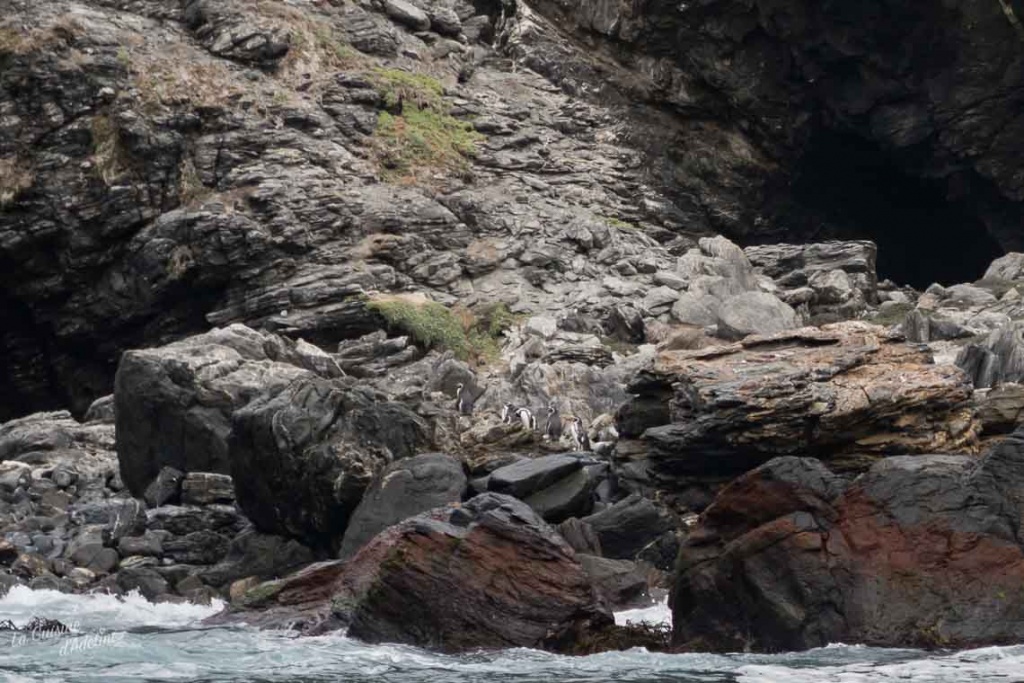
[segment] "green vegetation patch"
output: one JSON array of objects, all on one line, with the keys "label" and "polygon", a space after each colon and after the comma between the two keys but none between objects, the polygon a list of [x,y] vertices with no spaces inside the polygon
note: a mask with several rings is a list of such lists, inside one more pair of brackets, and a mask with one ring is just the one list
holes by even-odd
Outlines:
[{"label": "green vegetation patch", "polygon": [[463,307],[449,308],[437,302],[390,296],[381,296],[367,300],[367,307],[381,315],[392,329],[408,334],[419,344],[427,348],[439,348],[451,350],[459,359],[488,362],[496,359],[500,353],[499,340],[502,334],[514,321],[514,317],[502,303],[484,308],[480,317]]},{"label": "green vegetation patch", "polygon": [[639,229],[637,225],[614,217],[602,216],[603,220],[609,225],[616,228],[624,230],[634,230]]},{"label": "green vegetation patch", "polygon": [[449,113],[442,84],[430,76],[392,69],[377,68],[370,72],[370,78],[383,98],[386,110],[380,113],[374,138],[378,158],[384,177],[389,180],[409,179],[416,182],[421,172],[443,172],[460,173],[467,169],[467,159],[475,153],[477,143],[484,138],[467,122],[457,119]]},{"label": "green vegetation patch", "polygon": [[253,587],[244,594],[241,600],[241,604],[245,607],[256,607],[264,605],[279,594],[284,588],[282,581],[268,581]]}]

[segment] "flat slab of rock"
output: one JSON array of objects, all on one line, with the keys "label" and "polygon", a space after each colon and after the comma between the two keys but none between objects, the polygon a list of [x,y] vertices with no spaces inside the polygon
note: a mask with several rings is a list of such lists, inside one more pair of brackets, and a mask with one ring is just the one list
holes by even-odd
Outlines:
[{"label": "flat slab of rock", "polygon": [[491,473],[488,483],[488,491],[511,495],[521,499],[548,487],[583,467],[583,459],[577,456],[565,454],[556,454],[532,459],[526,459],[498,469]]},{"label": "flat slab of rock", "polygon": [[794,458],[775,459],[730,484],[707,510],[681,550],[673,594],[674,641],[678,646],[717,650],[789,651],[823,646],[831,642],[854,642],[883,647],[967,648],[1020,642],[1024,635],[1024,541],[1018,531],[1024,504],[1024,432],[1017,432],[980,460],[969,456],[935,455],[894,457],[879,462],[846,488],[818,460]]},{"label": "flat slab of rock", "polygon": [[836,469],[863,470],[876,458],[892,454],[970,452],[976,449],[980,425],[971,401],[971,386],[966,374],[954,366],[933,364],[927,350],[903,343],[878,326],[852,322],[746,339],[741,343],[692,351],[661,352],[652,367],[639,373],[631,387],[637,398],[620,410],[617,420],[620,433],[629,438],[641,437],[649,473],[667,483],[696,476],[735,476],[773,457],[796,452],[820,456]]}]

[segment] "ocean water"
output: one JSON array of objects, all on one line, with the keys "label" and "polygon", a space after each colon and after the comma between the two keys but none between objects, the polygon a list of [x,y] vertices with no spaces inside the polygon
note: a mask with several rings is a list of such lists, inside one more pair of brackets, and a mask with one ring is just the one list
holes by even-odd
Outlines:
[{"label": "ocean water", "polygon": [[[315,683],[323,682],[370,683],[584,683],[612,681],[643,683],[733,682],[738,683],[841,683],[886,682],[915,683],[1024,682],[1024,646],[941,653],[836,645],[806,652],[776,655],[710,654],[664,655],[635,650],[582,657],[566,657],[522,649],[449,656],[404,646],[366,645],[340,635],[307,638],[240,627],[204,628],[198,623],[220,606],[155,605],[136,595],[121,599],[110,596],[74,596],[14,587],[0,602],[0,618],[22,625],[35,615],[59,619],[74,629],[72,634],[45,634],[36,638],[0,632],[0,681],[12,683],[42,683],[164,681],[224,683]],[[664,604],[617,614],[617,620],[661,622],[670,618]]]}]

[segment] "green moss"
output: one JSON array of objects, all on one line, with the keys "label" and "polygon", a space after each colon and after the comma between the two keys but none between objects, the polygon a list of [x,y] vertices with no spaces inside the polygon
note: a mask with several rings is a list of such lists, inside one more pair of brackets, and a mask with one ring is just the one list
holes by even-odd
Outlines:
[{"label": "green moss", "polygon": [[381,315],[391,328],[409,335],[419,344],[428,348],[441,348],[451,350],[461,360],[495,360],[501,351],[497,340],[504,330],[505,315],[497,312],[505,307],[491,309],[493,315],[480,319],[465,309],[453,310],[439,303],[430,301],[413,301],[397,298],[384,297],[367,300],[367,307]]},{"label": "green moss", "polygon": [[375,135],[377,154],[384,177],[389,180],[408,178],[416,179],[417,171],[444,171],[458,173],[466,171],[467,159],[475,153],[476,145],[483,137],[468,123],[452,116],[448,111],[442,84],[430,76],[392,69],[378,68],[369,73],[388,110],[379,114]]},{"label": "green moss", "polygon": [[242,606],[247,607],[255,607],[263,605],[275,597],[282,589],[282,583],[279,581],[270,581],[258,585],[247,591],[241,599]]},{"label": "green moss", "polygon": [[342,66],[358,59],[360,54],[346,42],[341,39],[328,26],[320,25],[314,28],[313,35],[316,48],[327,54],[334,66]]},{"label": "green moss", "polygon": [[397,69],[379,67],[371,70],[370,77],[377,89],[384,97],[386,105],[390,108],[396,106],[400,98],[404,101],[411,102],[421,108],[442,109],[443,105],[444,88],[440,81],[430,76]]},{"label": "green moss", "polygon": [[621,229],[634,230],[639,229],[637,225],[614,217],[602,216],[603,220],[609,225]]}]

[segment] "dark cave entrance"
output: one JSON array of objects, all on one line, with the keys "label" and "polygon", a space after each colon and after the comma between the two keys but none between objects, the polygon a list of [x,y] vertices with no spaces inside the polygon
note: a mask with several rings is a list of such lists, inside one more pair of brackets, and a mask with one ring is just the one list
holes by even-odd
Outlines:
[{"label": "dark cave entrance", "polygon": [[812,140],[795,174],[792,196],[802,215],[796,219],[806,227],[806,241],[826,239],[872,239],[878,246],[877,271],[880,280],[888,278],[899,284],[922,289],[935,282],[946,285],[975,281],[981,277],[992,260],[1004,253],[978,216],[968,194],[958,199],[948,198],[945,180],[914,177],[895,162],[891,155],[872,142],[854,134],[820,131]]}]

